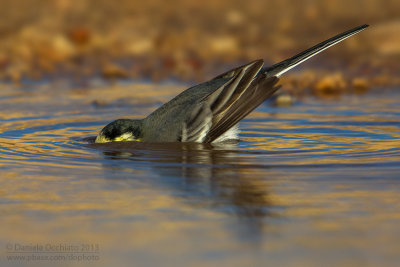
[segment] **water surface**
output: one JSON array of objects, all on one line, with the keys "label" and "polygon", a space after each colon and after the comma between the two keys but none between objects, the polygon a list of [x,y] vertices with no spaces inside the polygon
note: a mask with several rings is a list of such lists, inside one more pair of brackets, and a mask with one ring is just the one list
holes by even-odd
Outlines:
[{"label": "water surface", "polygon": [[[4,84],[0,88],[0,235],[2,266],[154,266],[222,266],[302,266],[396,266],[400,259],[400,122],[400,94],[396,88],[389,90],[376,90],[364,95],[345,95],[332,99],[303,98],[290,107],[278,107],[265,103],[241,123],[240,142],[216,146],[197,144],[145,144],[141,143],[93,144],[93,138],[104,125],[116,118],[138,118],[144,116],[185,88],[181,85],[128,84],[110,85],[95,83],[85,87],[71,88],[60,82],[16,87]],[[48,248],[41,256],[73,255],[67,260],[14,259],[9,256],[32,256],[34,248],[41,245]],[[76,251],[68,251],[68,246],[78,246],[81,252],[94,258],[77,261]]]}]

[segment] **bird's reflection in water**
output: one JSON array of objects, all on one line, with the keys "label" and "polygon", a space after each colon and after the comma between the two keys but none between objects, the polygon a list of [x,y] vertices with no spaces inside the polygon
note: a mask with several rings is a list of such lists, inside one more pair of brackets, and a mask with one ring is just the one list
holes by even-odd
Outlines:
[{"label": "bird's reflection in water", "polygon": [[105,157],[104,169],[109,177],[116,177],[115,172],[119,170],[129,171],[133,179],[139,169],[148,166],[156,173],[158,178],[148,177],[159,187],[167,187],[173,194],[184,198],[185,202],[195,205],[234,214],[246,222],[245,236],[253,238],[259,234],[264,223],[263,218],[275,216],[272,211],[273,205],[269,196],[269,187],[265,169],[258,175],[249,165],[243,164],[245,160],[241,151],[237,149],[237,143],[225,143],[217,146],[208,144],[190,143],[151,143],[129,142],[117,142],[102,144],[90,144],[95,148],[102,151]]}]

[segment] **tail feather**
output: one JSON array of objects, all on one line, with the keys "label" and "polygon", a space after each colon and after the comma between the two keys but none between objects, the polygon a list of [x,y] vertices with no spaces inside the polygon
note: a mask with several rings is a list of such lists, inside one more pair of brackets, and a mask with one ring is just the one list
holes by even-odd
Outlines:
[{"label": "tail feather", "polygon": [[279,63],[273,65],[269,67],[265,67],[260,71],[266,73],[269,77],[273,76],[280,77],[284,73],[319,53],[332,46],[346,39],[351,36],[360,32],[370,25],[365,24],[352,29],[337,35],[322,42],[294,56]]}]

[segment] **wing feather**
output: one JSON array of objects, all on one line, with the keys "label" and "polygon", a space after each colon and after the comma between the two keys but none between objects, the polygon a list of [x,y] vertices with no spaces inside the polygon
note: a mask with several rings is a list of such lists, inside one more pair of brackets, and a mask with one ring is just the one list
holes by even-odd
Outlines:
[{"label": "wing feather", "polygon": [[275,77],[267,77],[263,72],[255,79],[249,89],[239,98],[233,104],[218,120],[214,122],[208,133],[206,138],[203,142],[211,143],[228,130],[234,126],[256,108],[263,102],[267,99],[281,87],[279,86],[275,86],[279,79]]},{"label": "wing feather", "polygon": [[276,78],[267,78],[265,74],[259,72],[263,65],[263,60],[257,60],[214,78],[216,79],[225,79],[230,78],[225,83],[215,90],[202,98],[188,117],[183,128],[182,137],[185,136],[182,141],[212,142],[238,123],[243,118],[277,90],[274,86],[278,79]]}]

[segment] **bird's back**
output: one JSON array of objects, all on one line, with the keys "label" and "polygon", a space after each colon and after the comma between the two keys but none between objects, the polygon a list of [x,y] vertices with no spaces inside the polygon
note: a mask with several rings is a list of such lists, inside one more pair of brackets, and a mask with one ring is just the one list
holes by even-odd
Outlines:
[{"label": "bird's back", "polygon": [[187,89],[175,97],[170,101],[166,103],[156,110],[143,120],[145,133],[145,141],[152,142],[156,141],[159,142],[169,142],[180,141],[182,131],[183,123],[182,123],[186,118],[196,107],[202,99],[219,88],[229,80],[229,78],[219,78],[196,85]]}]

